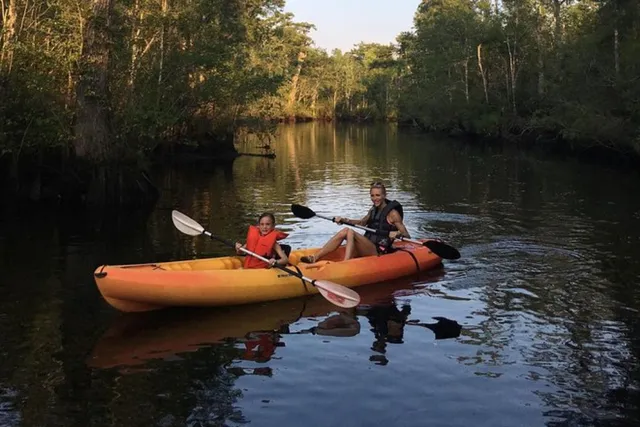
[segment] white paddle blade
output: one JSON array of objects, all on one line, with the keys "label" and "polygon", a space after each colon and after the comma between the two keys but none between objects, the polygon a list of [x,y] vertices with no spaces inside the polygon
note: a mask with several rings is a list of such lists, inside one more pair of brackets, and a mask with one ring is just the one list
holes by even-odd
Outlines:
[{"label": "white paddle blade", "polygon": [[180,231],[188,235],[195,236],[202,234],[204,231],[204,227],[189,217],[176,210],[172,210],[172,220],[175,227]]},{"label": "white paddle blade", "polygon": [[316,280],[314,284],[322,295],[329,301],[338,306],[345,308],[352,308],[357,306],[360,302],[360,297],[358,293],[350,289],[340,285],[338,285],[328,281]]}]

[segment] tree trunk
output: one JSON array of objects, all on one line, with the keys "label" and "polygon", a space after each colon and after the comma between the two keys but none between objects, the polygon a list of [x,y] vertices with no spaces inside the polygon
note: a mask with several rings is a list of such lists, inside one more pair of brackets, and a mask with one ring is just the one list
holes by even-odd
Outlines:
[{"label": "tree trunk", "polygon": [[137,68],[137,64],[139,48],[139,38],[141,30],[138,24],[139,14],[139,1],[135,0],[133,7],[132,17],[131,36],[131,60],[129,74],[130,74],[129,79],[128,85],[131,90],[135,89],[134,88]]},{"label": "tree trunk", "polygon": [[614,30],[614,62],[616,78],[620,77],[619,76],[620,70],[619,49],[619,32],[617,26]]},{"label": "tree trunk", "polygon": [[565,2],[560,0],[553,0],[553,9],[555,29],[554,30],[554,38],[556,50],[562,42],[562,34],[561,11],[561,5]]},{"label": "tree trunk", "polygon": [[307,54],[303,52],[299,52],[297,60],[298,60],[298,64],[294,76],[292,77],[292,81],[287,108],[287,113],[291,119],[295,115],[293,110],[296,98],[298,82],[301,71],[302,65]]},{"label": "tree trunk", "polygon": [[477,45],[477,54],[478,64],[483,83],[484,94],[485,96],[485,101],[487,104],[489,103],[488,96],[487,78],[483,68],[481,52],[482,44]]},{"label": "tree trunk", "polygon": [[616,79],[619,79],[620,69],[619,43],[618,15],[617,4],[616,6],[615,12],[614,35],[614,66]]},{"label": "tree trunk", "polygon": [[544,96],[545,90],[544,53],[542,39],[540,32],[540,29],[536,29],[536,40],[538,45],[537,60],[538,73],[537,90],[538,96],[541,100]]},{"label": "tree trunk", "polygon": [[11,72],[13,62],[14,38],[16,33],[17,15],[16,0],[8,0],[8,7],[5,6],[5,0],[2,0],[2,19],[3,25],[0,29],[2,30],[0,48],[0,77],[4,76],[7,77]]},{"label": "tree trunk", "polygon": [[544,97],[545,91],[545,84],[544,63],[541,51],[538,54],[538,75],[537,90],[539,98],[541,99]]},{"label": "tree trunk", "polygon": [[319,118],[317,116],[316,110],[317,106],[318,91],[319,89],[319,84],[317,84],[314,88],[311,106],[312,116],[315,119]]},{"label": "tree trunk", "polygon": [[468,57],[464,60],[464,73],[465,93],[465,99],[467,104],[469,104],[469,90],[468,65],[469,60]]},{"label": "tree trunk", "polygon": [[84,28],[83,41],[83,47],[80,59],[80,73],[76,90],[77,116],[75,130],[75,152],[78,157],[92,161],[101,161],[108,160],[114,153],[111,149],[110,102],[108,90],[108,76],[110,49],[110,37],[109,28],[114,0],[92,0],[92,10]]},{"label": "tree trunk", "polygon": [[160,47],[160,59],[158,81],[158,87],[160,87],[163,79],[164,64],[165,48],[165,42],[166,30],[165,25],[166,17],[168,10],[168,0],[162,0],[162,13],[163,21],[161,30]]},{"label": "tree trunk", "polygon": [[514,41],[513,47],[508,38],[507,39],[507,44],[509,59],[509,73],[511,89],[511,100],[513,113],[517,115],[516,100],[516,80],[517,74],[516,45]]}]

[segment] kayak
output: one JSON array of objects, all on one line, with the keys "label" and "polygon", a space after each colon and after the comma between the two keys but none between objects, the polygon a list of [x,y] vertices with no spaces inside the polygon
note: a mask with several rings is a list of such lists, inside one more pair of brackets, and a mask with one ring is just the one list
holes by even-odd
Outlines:
[{"label": "kayak", "polygon": [[[102,265],[94,271],[94,280],[104,300],[113,307],[124,312],[137,312],[150,311],[170,307],[207,307],[239,305],[293,298],[319,292],[314,286],[278,269],[242,269],[243,257],[237,256],[130,265]],[[394,253],[382,255],[356,258],[344,261],[344,245],[320,261],[310,264],[300,262],[300,258],[314,253],[319,249],[311,248],[292,251],[289,260],[294,269],[311,279],[331,281],[349,288],[392,280],[432,269],[441,264],[442,259],[425,246],[404,242],[394,242]]]}]

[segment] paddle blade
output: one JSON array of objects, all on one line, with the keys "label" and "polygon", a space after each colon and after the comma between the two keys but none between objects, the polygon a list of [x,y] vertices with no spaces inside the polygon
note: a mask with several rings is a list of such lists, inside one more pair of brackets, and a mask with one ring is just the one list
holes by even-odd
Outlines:
[{"label": "paddle blade", "polygon": [[172,210],[172,220],[175,227],[180,231],[188,235],[195,236],[202,234],[204,231],[204,227],[194,220],[187,216],[176,210]]},{"label": "paddle blade", "polygon": [[327,300],[340,307],[347,308],[352,308],[357,306],[360,302],[360,297],[358,293],[350,289],[332,282],[321,280],[317,280],[312,283],[317,287],[319,291]]},{"label": "paddle blade", "polygon": [[423,245],[430,249],[432,252],[441,258],[451,260],[455,260],[459,259],[461,255],[458,250],[451,246],[443,242],[436,240],[430,240],[423,243]]},{"label": "paddle blade", "polygon": [[309,208],[308,207],[296,204],[292,204],[291,207],[292,213],[297,217],[304,219],[308,219],[312,218],[317,215],[314,211]]},{"label": "paddle blade", "polygon": [[424,325],[435,333],[435,340],[444,339],[455,338],[459,337],[461,333],[462,327],[457,321],[448,319],[443,317],[432,317],[437,320],[437,324],[428,324]]}]

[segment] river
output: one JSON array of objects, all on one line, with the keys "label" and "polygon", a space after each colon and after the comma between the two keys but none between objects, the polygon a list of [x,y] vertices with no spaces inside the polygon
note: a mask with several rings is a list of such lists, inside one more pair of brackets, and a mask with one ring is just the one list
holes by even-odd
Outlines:
[{"label": "river", "polygon": [[[282,126],[272,144],[276,159],[242,156],[230,166],[188,166],[153,172],[162,196],[151,213],[76,212],[2,207],[0,215],[0,426],[77,425],[237,426],[249,423],[256,426],[396,426],[637,425],[640,421],[640,202],[637,172],[617,170],[539,154],[403,132],[392,126],[336,125],[314,123]],[[356,312],[357,325],[339,337],[321,328],[323,321],[339,316],[334,307],[318,296],[236,308],[163,311],[144,316],[119,314],[101,299],[91,274],[101,264],[134,263],[226,255],[231,251],[214,241],[182,235],[171,225],[170,210],[179,209],[222,237],[240,241],[261,212],[274,211],[279,227],[291,235],[284,242],[296,247],[319,246],[340,228],[323,219],[300,220],[291,214],[290,205],[297,202],[324,214],[363,217],[369,205],[368,187],[375,178],[385,181],[390,198],[403,202],[406,225],[414,237],[439,237],[460,250],[462,257],[426,275],[360,288],[363,304]],[[242,152],[260,152],[256,140],[238,144]],[[438,327],[455,321],[463,328],[453,335]]]}]

